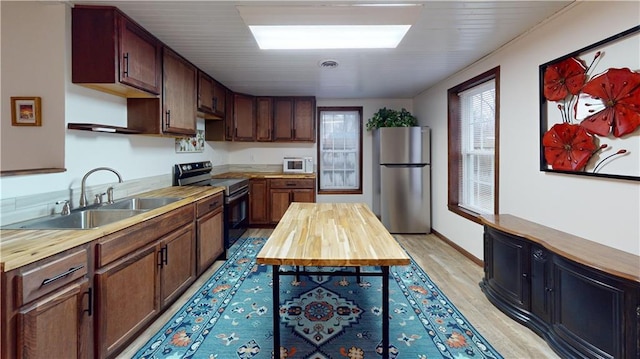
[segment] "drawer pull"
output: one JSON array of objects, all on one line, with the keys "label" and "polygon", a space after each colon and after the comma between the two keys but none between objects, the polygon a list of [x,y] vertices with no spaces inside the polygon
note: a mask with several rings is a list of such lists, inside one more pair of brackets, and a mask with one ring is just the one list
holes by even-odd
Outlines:
[{"label": "drawer pull", "polygon": [[296,183],[287,183],[286,186],[291,187],[296,186]]},{"label": "drawer pull", "polygon": [[209,208],[211,209],[216,208],[219,204],[219,202],[217,201],[214,202],[209,204]]},{"label": "drawer pull", "polygon": [[42,283],[41,286],[43,286],[51,283],[62,278],[79,270],[85,267],[83,266],[85,265],[78,265],[80,266],[73,267],[68,270],[53,277],[45,279]]}]

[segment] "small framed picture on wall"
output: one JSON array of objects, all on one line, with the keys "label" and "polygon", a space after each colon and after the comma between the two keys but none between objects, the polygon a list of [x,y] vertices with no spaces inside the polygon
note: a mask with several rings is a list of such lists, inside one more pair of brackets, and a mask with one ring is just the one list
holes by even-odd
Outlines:
[{"label": "small framed picture on wall", "polygon": [[41,97],[11,97],[11,104],[12,126],[41,126]]}]

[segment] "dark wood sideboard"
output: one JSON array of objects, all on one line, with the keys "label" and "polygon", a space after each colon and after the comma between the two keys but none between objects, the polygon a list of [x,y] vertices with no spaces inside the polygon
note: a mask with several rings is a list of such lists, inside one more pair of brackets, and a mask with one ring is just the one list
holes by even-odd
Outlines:
[{"label": "dark wood sideboard", "polygon": [[528,327],[547,341],[551,348],[564,358],[640,358],[640,257],[510,215],[483,216],[484,232],[484,277],[479,286],[492,303],[510,317]]}]

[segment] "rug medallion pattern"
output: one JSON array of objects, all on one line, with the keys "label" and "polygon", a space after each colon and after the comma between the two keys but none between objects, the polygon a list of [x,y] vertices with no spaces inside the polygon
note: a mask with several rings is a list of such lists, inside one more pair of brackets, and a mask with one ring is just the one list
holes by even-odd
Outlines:
[{"label": "rug medallion pattern", "polygon": [[[169,321],[136,353],[135,358],[145,359],[178,358],[230,359],[235,358],[271,358],[273,353],[272,306],[272,276],[271,267],[256,264],[254,259],[266,240],[261,238],[240,239],[232,248],[229,258]],[[348,358],[352,359],[381,358],[381,277],[362,277],[361,283],[357,283],[356,278],[348,276],[302,275],[297,282],[294,276],[282,276],[280,285],[281,293],[281,358],[327,359]],[[411,358],[416,359],[439,358],[502,358],[498,352],[475,330],[446,297],[431,281],[425,272],[413,262],[408,266],[391,267],[390,280],[390,358]]]}]

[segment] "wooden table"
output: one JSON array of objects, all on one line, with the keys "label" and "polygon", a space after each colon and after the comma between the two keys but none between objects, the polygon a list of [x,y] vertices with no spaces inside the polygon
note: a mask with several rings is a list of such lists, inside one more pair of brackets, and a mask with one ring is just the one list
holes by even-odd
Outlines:
[{"label": "wooden table", "polygon": [[[409,265],[410,260],[407,254],[367,206],[362,203],[300,203],[294,202],[289,207],[262,249],[257,256],[257,263],[273,266],[273,298],[274,358],[280,359],[280,345],[279,284],[280,276],[304,274],[375,276],[382,276],[382,300],[383,358],[388,358],[389,342],[389,267],[395,265]],[[280,265],[311,267],[355,267],[356,271],[315,272],[309,271],[281,271]],[[379,266],[381,270],[377,272],[359,272],[359,266]]]}]

